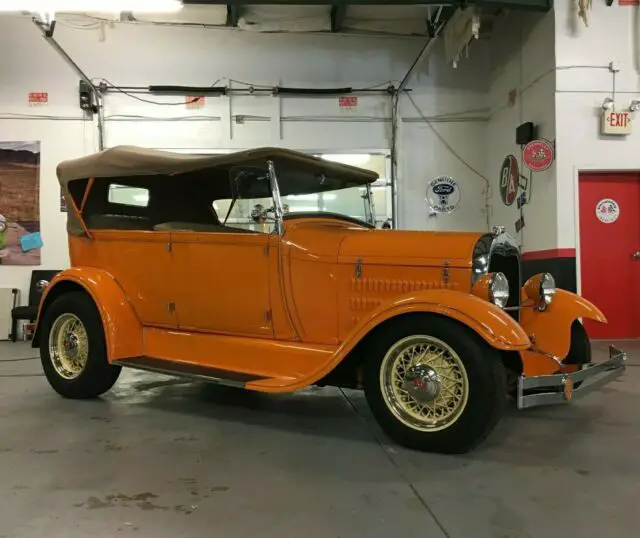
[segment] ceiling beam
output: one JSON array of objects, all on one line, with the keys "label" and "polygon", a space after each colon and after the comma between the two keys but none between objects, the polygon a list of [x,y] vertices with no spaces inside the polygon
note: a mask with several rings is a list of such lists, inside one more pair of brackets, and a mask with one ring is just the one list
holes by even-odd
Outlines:
[{"label": "ceiling beam", "polygon": [[[549,11],[553,5],[553,0],[448,0],[397,0],[393,1],[389,0],[250,0],[251,5],[333,5],[338,6],[361,5],[371,5],[404,6],[413,5],[464,6],[473,5],[493,7],[499,7],[507,9],[537,11]],[[195,5],[239,5],[246,4],[249,0],[183,0],[184,4]]]},{"label": "ceiling beam", "polygon": [[347,6],[344,4],[333,4],[331,8],[330,19],[331,17],[331,31],[335,33],[342,31],[344,20],[346,13]]}]

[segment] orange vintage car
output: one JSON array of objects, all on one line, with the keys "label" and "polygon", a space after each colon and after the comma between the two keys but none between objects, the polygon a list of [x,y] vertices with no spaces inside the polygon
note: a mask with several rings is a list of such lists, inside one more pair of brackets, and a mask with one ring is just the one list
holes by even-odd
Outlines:
[{"label": "orange vintage car", "polygon": [[537,274],[521,286],[519,248],[499,226],[490,233],[429,232],[376,229],[372,224],[371,189],[376,173],[284,149],[264,148],[216,156],[198,156],[118,146],[97,154],[61,163],[57,171],[68,209],[67,226],[72,267],[58,274],[43,292],[33,346],[39,347],[44,371],[53,389],[67,398],[94,398],[111,389],[124,367],[184,376],[270,393],[292,392],[314,384],[363,389],[373,415],[390,437],[402,445],[426,451],[466,453],[488,436],[502,413],[509,392],[515,397],[519,408],[567,402],[623,374],[626,354],[611,346],[609,361],[592,364],[590,343],[580,318],[607,322],[597,307],[577,295],[556,288],[551,274]]}]

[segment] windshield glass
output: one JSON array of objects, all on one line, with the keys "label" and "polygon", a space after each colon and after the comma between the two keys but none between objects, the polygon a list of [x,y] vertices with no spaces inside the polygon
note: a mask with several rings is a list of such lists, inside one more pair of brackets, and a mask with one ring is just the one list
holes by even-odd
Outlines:
[{"label": "windshield glass", "polygon": [[[371,193],[371,188],[367,185],[308,194],[290,195],[281,197],[285,215],[299,213],[334,213],[357,219],[370,224],[374,224],[375,216]],[[243,197],[240,191],[236,199],[220,199],[213,202],[213,208],[221,222],[226,220],[226,224],[258,232],[270,233],[274,227],[273,199],[269,197]]]}]

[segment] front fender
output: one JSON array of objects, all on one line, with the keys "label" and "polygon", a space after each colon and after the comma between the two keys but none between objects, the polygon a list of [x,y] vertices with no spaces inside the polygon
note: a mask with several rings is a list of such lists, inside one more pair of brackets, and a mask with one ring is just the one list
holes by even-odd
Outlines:
[{"label": "front fender", "polygon": [[302,382],[290,387],[294,390],[314,383],[328,374],[338,366],[364,337],[384,322],[401,315],[413,313],[433,313],[454,319],[469,327],[494,348],[511,351],[518,351],[529,348],[531,344],[525,332],[515,320],[500,308],[471,294],[452,290],[423,290],[400,296],[374,310],[353,328],[327,362]]},{"label": "front fender", "polygon": [[122,289],[111,274],[100,269],[85,267],[74,267],[66,270],[56,275],[47,287],[41,299],[36,327],[35,337],[39,337],[39,325],[43,314],[51,303],[62,294],[81,289],[90,295],[96,305],[101,317],[107,348],[107,356],[110,361],[128,357],[139,356],[143,354],[142,326],[131,304],[127,299]]},{"label": "front fender", "polygon": [[397,316],[410,313],[425,312],[433,313],[454,319],[472,329],[491,346],[498,349],[512,351],[526,349],[531,345],[526,333],[518,323],[502,309],[487,301],[470,294],[458,291],[441,289],[415,292],[398,297],[392,301],[380,306],[358,324],[349,334],[337,351],[348,353],[363,337],[380,324]]},{"label": "front fender", "polygon": [[[571,326],[576,319],[585,318],[602,323],[607,323],[606,317],[598,308],[586,299],[566,290],[558,289],[552,302],[543,312],[534,307],[521,309],[521,324],[527,334],[535,340],[534,345],[537,349],[553,355],[561,360],[567,357],[571,344]],[[529,351],[522,351],[523,370],[526,375],[543,375],[552,373],[558,370],[558,364],[551,359],[546,359],[539,354]]]}]

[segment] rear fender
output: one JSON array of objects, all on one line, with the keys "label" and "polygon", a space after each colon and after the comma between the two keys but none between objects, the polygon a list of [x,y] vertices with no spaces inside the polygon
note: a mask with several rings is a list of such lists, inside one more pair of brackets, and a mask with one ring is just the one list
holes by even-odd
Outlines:
[{"label": "rear fender", "polygon": [[[565,359],[569,352],[571,344],[571,327],[574,321],[581,318],[589,319],[602,323],[607,323],[606,317],[598,308],[586,299],[566,290],[558,289],[552,302],[543,312],[534,307],[521,309],[521,324],[528,335],[533,337],[534,347],[561,360]],[[544,375],[553,373],[560,368],[554,360],[531,351],[520,351],[525,375]],[[523,301],[527,298],[523,294]]]},{"label": "rear fender", "polygon": [[122,289],[111,275],[105,271],[94,268],[78,267],[65,270],[55,276],[47,287],[41,299],[33,345],[37,347],[40,336],[40,321],[43,315],[56,298],[65,293],[82,290],[89,294],[96,305],[100,314],[105,335],[108,360],[112,361],[127,357],[138,356],[143,354],[142,326],[132,306],[126,297]]}]

